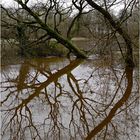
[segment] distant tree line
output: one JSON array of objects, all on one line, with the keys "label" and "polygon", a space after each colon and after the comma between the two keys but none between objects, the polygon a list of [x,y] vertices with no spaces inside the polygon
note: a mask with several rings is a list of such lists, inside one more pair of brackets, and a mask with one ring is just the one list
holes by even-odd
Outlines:
[{"label": "distant tree line", "polygon": [[[123,55],[125,60],[128,65],[134,65],[133,60],[133,49],[138,47],[138,0],[122,1],[110,0],[102,0],[98,1],[90,0],[71,0],[69,4],[66,4],[66,2],[59,0],[46,0],[46,2],[39,2],[31,6],[28,6],[29,0],[21,1],[23,0],[14,0],[18,3],[18,7],[6,8],[2,5],[2,39],[13,39],[14,41],[19,43],[20,50],[22,55],[25,55],[29,51],[30,46],[44,42],[47,46],[51,46],[50,44],[50,40],[54,39],[60,44],[68,50],[68,54],[72,53],[78,57],[83,58],[87,58],[88,54],[81,50],[74,44],[71,41],[72,38],[77,36],[89,38],[89,39],[94,41],[98,40],[97,44],[102,41],[106,44],[108,44],[108,40],[116,40],[119,49],[122,51],[122,47],[120,42],[124,42],[126,47],[126,51]],[[112,7],[118,6],[123,3],[124,7],[117,16],[113,14]]]}]

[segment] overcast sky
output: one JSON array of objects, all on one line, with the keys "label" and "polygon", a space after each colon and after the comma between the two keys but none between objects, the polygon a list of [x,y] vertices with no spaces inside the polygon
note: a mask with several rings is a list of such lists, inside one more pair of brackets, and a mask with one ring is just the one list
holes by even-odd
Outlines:
[{"label": "overcast sky", "polygon": [[[16,1],[15,3],[14,0],[0,0],[0,3],[6,7],[16,7],[17,5]],[[123,4],[119,5],[121,4],[115,6],[111,9],[114,11],[114,14],[117,14],[119,10],[120,12],[120,9],[123,9]],[[38,1],[47,1],[45,0],[29,0],[29,4],[34,3],[36,3]],[[68,3],[68,0],[65,1]]]},{"label": "overcast sky", "polygon": [[[13,7],[17,5],[16,1],[15,3],[14,0],[1,0],[1,4],[2,4],[7,7]],[[29,0],[30,3],[32,3],[33,1],[37,1],[35,0]]]},{"label": "overcast sky", "polygon": [[14,6],[13,4],[13,0],[2,0],[0,1],[2,5],[7,6],[7,7]]}]

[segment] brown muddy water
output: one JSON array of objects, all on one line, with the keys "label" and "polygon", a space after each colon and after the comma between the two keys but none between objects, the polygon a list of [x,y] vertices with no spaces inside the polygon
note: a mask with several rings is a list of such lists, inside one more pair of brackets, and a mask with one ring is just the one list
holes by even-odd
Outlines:
[{"label": "brown muddy water", "polygon": [[11,61],[2,65],[1,70],[1,139],[4,140],[139,140],[139,95],[138,70],[126,67],[122,64],[105,60],[96,59],[94,60],[84,60],[76,59],[70,60],[63,58],[51,57],[53,58],[28,59],[24,59],[17,61]]}]

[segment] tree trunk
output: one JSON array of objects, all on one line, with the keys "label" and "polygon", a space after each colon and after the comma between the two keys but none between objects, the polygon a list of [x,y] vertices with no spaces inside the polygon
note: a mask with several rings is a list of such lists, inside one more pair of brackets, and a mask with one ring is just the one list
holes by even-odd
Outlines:
[{"label": "tree trunk", "polygon": [[17,25],[17,37],[19,42],[20,52],[21,55],[24,56],[27,54],[27,48],[28,40],[25,34],[25,28],[26,28],[23,24],[18,22]]},{"label": "tree trunk", "polygon": [[91,0],[86,0],[89,5],[100,12],[109,22],[114,29],[121,35],[125,42],[127,47],[127,51],[125,61],[126,61],[126,65],[131,66],[129,67],[134,67],[133,56],[132,43],[131,39],[127,33],[127,32],[123,30],[117,22],[115,22],[113,18],[108,11],[107,11],[100,6],[96,4],[96,3]]},{"label": "tree trunk", "polygon": [[85,52],[80,51],[80,49],[78,48],[69,41],[71,40],[65,39],[59,34],[49,27],[47,24],[43,23],[41,19],[25,4],[21,1],[17,1],[22,7],[24,9],[29,12],[30,15],[33,16],[36,21],[41,27],[43,29],[46,31],[47,31],[48,35],[49,35],[53,38],[54,38],[65,47],[68,49],[69,49],[69,51],[76,55],[78,58],[87,58],[87,56],[83,53]]}]

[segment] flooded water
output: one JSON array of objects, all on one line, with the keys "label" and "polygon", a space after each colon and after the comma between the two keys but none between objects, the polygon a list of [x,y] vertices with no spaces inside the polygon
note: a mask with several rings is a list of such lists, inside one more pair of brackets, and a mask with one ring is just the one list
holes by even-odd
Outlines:
[{"label": "flooded water", "polygon": [[60,58],[52,57],[54,58],[31,59],[27,59],[16,62],[10,62],[1,66],[1,112],[2,116],[1,125],[1,132],[2,140],[139,140],[139,115],[138,111],[139,105],[139,95],[138,70],[129,68],[117,63],[98,59],[94,60],[82,60],[78,59],[74,60],[69,60],[64,58]]}]

